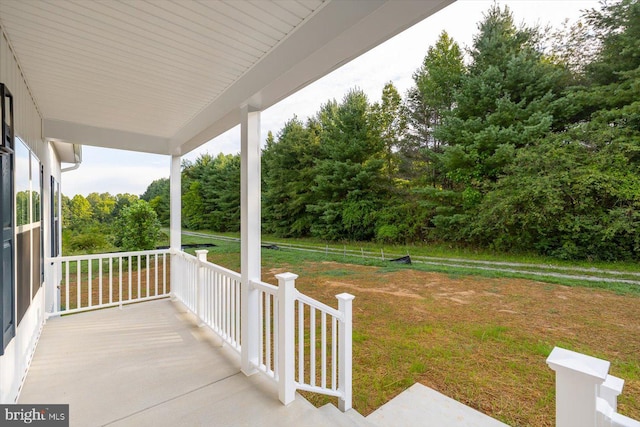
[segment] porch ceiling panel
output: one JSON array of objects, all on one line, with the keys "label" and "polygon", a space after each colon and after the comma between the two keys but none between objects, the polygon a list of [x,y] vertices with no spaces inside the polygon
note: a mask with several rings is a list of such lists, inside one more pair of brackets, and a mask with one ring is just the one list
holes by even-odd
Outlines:
[{"label": "porch ceiling panel", "polygon": [[76,143],[167,154],[184,154],[239,123],[239,108],[245,103],[262,110],[266,108],[445,6],[454,0],[300,0],[266,1],[126,0],[120,1],[28,0],[0,0],[0,23],[13,49],[44,122],[45,137]]}]

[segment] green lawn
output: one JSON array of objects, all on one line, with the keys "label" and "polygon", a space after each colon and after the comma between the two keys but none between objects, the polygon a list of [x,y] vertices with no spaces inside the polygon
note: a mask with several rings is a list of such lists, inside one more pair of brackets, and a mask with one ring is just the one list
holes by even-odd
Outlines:
[{"label": "green lawn", "polygon": [[[290,270],[300,276],[295,285],[301,292],[335,307],[337,293],[346,292],[354,294],[354,407],[366,415],[417,381],[422,383],[513,426],[554,426],[555,389],[553,373],[544,361],[555,345],[612,361],[610,373],[625,379],[625,389],[619,400],[619,412],[633,418],[640,419],[640,329],[636,326],[640,313],[640,293],[636,285],[558,280],[551,278],[519,278],[509,274],[456,268],[435,268],[426,264],[406,266],[340,253],[291,250],[285,243],[280,250],[262,249],[263,280],[276,284],[274,274]],[[215,243],[217,247],[209,248],[208,260],[239,272],[241,246],[236,242],[184,236],[183,243]],[[313,403],[320,405],[332,400],[323,396],[306,395]],[[618,264],[600,264],[597,268],[614,269]],[[633,266],[627,265],[627,271],[638,271]]]}]

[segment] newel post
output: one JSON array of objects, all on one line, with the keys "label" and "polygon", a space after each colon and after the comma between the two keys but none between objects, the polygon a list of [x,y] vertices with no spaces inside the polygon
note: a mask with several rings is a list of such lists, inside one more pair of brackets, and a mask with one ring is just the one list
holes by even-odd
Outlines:
[{"label": "newel post", "polygon": [[296,389],[294,380],[295,356],[295,299],[296,295],[295,282],[299,275],[291,273],[282,273],[275,276],[278,281],[278,374],[278,386],[279,400],[286,405],[292,402],[295,398]]},{"label": "newel post", "polygon": [[202,314],[204,311],[202,304],[203,304],[203,297],[202,292],[203,284],[205,281],[204,274],[205,274],[203,266],[202,268],[202,263],[207,261],[208,250],[201,249],[203,250],[196,250],[195,252],[198,259],[197,276],[196,274],[194,310],[199,322],[199,326],[203,326]]},{"label": "newel post", "polygon": [[622,392],[624,385],[624,380],[620,378],[611,375],[607,375],[604,383],[599,386],[599,391],[598,396],[602,398],[607,402],[614,412],[617,412],[617,398]]},{"label": "newel post", "polygon": [[347,293],[343,293],[336,296],[338,300],[338,310],[342,313],[343,319],[339,328],[339,338],[338,345],[339,349],[338,360],[338,387],[341,393],[338,404],[340,410],[346,412],[352,408],[352,302],[355,297]]},{"label": "newel post", "polygon": [[608,361],[592,357],[557,347],[555,347],[546,361],[550,368],[556,372],[556,427],[597,427],[597,417],[596,402],[599,387],[606,379],[610,364]]}]

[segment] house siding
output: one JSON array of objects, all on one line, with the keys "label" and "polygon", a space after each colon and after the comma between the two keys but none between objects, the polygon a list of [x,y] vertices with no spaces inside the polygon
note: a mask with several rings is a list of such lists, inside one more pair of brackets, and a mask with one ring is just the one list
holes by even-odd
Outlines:
[{"label": "house siding", "polygon": [[[44,256],[48,256],[50,252],[50,207],[48,202],[50,198],[50,175],[60,181],[60,167],[54,152],[42,138],[42,119],[3,28],[0,25],[0,82],[4,83],[14,96],[14,121],[15,135],[21,139],[38,159],[43,167],[43,184],[41,196],[42,210],[42,225]],[[16,327],[15,336],[9,343],[0,359],[0,403],[12,403],[16,402],[39,336],[45,321],[45,286],[35,287],[30,296],[31,302],[23,312],[21,321]],[[39,255],[32,250],[30,257],[39,257],[31,263],[32,266],[40,265]],[[13,253],[15,259],[22,255]]]}]

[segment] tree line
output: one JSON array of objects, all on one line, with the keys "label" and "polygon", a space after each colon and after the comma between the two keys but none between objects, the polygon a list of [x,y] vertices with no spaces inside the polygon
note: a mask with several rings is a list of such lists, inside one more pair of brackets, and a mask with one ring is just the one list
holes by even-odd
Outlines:
[{"label": "tree line", "polygon": [[133,251],[155,249],[156,243],[159,237],[161,224],[153,207],[136,195],[124,193],[113,196],[109,193],[100,193],[94,192],[85,197],[79,194],[72,198],[62,195],[62,201],[63,253],[76,252],[110,251],[115,250]]},{"label": "tree line", "polygon": [[[580,22],[552,32],[546,29],[517,26],[509,9],[494,5],[486,13],[466,54],[446,32],[428,49],[421,67],[413,73],[414,85],[403,97],[390,82],[384,87],[380,101],[371,103],[361,89],[353,88],[341,101],[331,100],[322,105],[315,115],[303,121],[294,116],[275,135],[270,132],[262,153],[263,231],[280,237],[314,237],[330,240],[373,240],[392,243],[441,241],[505,251],[527,251],[567,259],[638,259],[640,255],[640,49],[640,4],[635,0],[624,0],[585,12]],[[182,195],[184,228],[239,231],[240,163],[239,155],[205,155],[183,164]],[[154,181],[142,196],[155,210],[160,220],[168,224],[169,204],[168,179]]]}]

